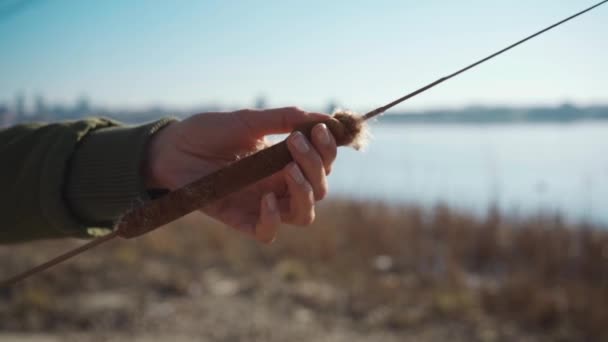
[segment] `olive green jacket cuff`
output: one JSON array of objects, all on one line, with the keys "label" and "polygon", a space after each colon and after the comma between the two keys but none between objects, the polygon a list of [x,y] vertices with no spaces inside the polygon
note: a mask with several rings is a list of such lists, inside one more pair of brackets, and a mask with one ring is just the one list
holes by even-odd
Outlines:
[{"label": "olive green jacket cuff", "polygon": [[110,229],[118,217],[131,207],[148,198],[144,187],[141,169],[144,161],[146,145],[151,135],[175,119],[167,118],[139,126],[126,126],[119,122],[102,118],[91,118],[77,121],[69,121],[51,124],[24,124],[0,130],[0,188],[2,192],[0,199],[0,209],[3,219],[0,225],[0,243],[6,243],[48,238],[73,237],[91,237],[103,232],[99,228]]},{"label": "olive green jacket cuff", "polygon": [[[71,209],[80,221],[91,227],[111,227],[124,212],[141,202],[149,199],[146,192],[141,170],[146,156],[146,146],[149,139],[152,135],[173,120],[168,118],[136,127],[122,126],[106,128],[93,131],[85,137],[71,158],[65,190],[65,196]],[[97,230],[88,229],[90,233],[96,234]]]}]

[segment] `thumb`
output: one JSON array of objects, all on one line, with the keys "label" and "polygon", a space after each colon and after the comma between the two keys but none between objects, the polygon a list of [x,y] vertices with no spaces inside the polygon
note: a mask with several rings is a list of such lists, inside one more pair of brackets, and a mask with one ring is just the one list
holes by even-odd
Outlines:
[{"label": "thumb", "polygon": [[262,136],[270,134],[275,134],[288,133],[292,131],[297,127],[306,123],[326,120],[329,116],[325,114],[307,112],[295,107],[280,108],[264,110],[246,110],[237,112],[239,119],[243,120],[254,132],[254,134],[258,134]]}]

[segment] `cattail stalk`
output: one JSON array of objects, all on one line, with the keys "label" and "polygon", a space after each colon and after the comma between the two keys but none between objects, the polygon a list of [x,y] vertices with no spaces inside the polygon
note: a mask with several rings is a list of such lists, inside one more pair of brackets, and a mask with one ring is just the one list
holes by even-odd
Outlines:
[{"label": "cattail stalk", "polygon": [[[237,161],[204,177],[155,200],[149,201],[127,212],[116,224],[117,235],[127,239],[139,236],[175,220],[189,213],[199,209],[230,194],[238,191],[279,171],[293,160],[287,146],[286,140]],[[296,129],[309,138],[313,127],[319,123],[324,123],[332,133],[338,146],[352,145],[359,146],[363,125],[362,119],[346,112],[339,112],[320,122],[312,122]]]}]

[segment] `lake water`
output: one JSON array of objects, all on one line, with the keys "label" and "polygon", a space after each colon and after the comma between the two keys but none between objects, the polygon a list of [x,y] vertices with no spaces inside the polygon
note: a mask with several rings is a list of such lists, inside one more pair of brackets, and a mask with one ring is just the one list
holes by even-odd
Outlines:
[{"label": "lake water", "polygon": [[519,214],[560,213],[570,221],[585,221],[608,225],[608,122],[587,122],[563,124],[497,124],[493,125],[423,124],[383,124],[379,121],[371,124],[372,139],[364,153],[342,148],[330,179],[331,195],[419,204],[429,207],[441,202],[479,214],[484,214],[491,203],[495,203],[504,211]]}]

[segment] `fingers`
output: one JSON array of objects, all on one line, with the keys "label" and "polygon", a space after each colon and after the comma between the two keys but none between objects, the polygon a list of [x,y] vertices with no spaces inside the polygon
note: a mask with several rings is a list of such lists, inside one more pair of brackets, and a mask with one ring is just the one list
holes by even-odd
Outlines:
[{"label": "fingers", "polygon": [[287,206],[282,210],[274,193],[269,193],[263,196],[261,201],[259,221],[256,225],[254,235],[257,240],[263,243],[272,243],[276,237],[279,227],[282,222],[298,225],[308,225],[312,223],[315,217],[314,206],[315,201],[312,187],[305,177],[300,168],[296,163],[290,163],[284,170],[286,184],[289,195],[287,200],[289,201]]},{"label": "fingers", "polygon": [[289,164],[284,170],[285,183],[287,184],[288,204],[285,209],[281,210],[274,193],[269,193],[263,196],[260,205],[260,216],[255,228],[254,238],[263,243],[269,243],[273,242],[282,221],[297,225],[307,225],[313,223],[315,216],[314,205],[316,200],[323,199],[327,193],[327,181],[326,174],[330,171],[337,154],[337,147],[334,139],[324,124],[319,124],[312,129],[312,143],[299,132],[292,134],[288,139],[288,147],[293,157],[295,162]]},{"label": "fingers", "polygon": [[312,223],[315,217],[314,206],[315,201],[312,186],[306,179],[299,166],[295,163],[290,163],[284,170],[289,195],[288,200],[288,209],[285,211],[282,210],[282,220],[287,223],[298,225],[308,225]]},{"label": "fingers", "polygon": [[287,144],[293,158],[300,167],[313,190],[315,200],[320,200],[324,198],[327,192],[327,181],[323,161],[318,153],[302,133],[298,132],[294,132],[287,140]]},{"label": "fingers", "polygon": [[274,193],[269,193],[262,197],[260,208],[260,217],[255,229],[255,238],[262,243],[271,243],[275,240],[277,232],[281,223],[281,217],[277,200]]},{"label": "fingers", "polygon": [[335,160],[337,152],[336,142],[330,133],[325,124],[317,124],[312,131],[312,145],[301,132],[294,132],[288,139],[288,147],[292,156],[301,168],[303,172],[313,189],[316,200],[321,200],[327,195],[328,189],[328,185],[326,176],[331,170],[332,165]]},{"label": "fingers", "polygon": [[333,136],[330,132],[325,124],[318,124],[313,127],[312,134],[312,141],[323,162],[323,165],[325,170],[325,174],[329,175],[331,171],[334,160],[335,161],[337,154],[337,147],[336,142]]},{"label": "fingers", "polygon": [[329,116],[318,113],[310,113],[302,110],[296,107],[281,108],[265,110],[243,110],[234,112],[240,119],[258,135],[278,134],[291,132],[297,127],[305,123],[315,121],[320,121],[325,119]]},{"label": "fingers", "polygon": [[294,161],[288,165],[283,172],[288,195],[278,203],[275,194],[269,193],[262,197],[260,208],[260,216],[256,225],[254,235],[257,240],[263,243],[270,243],[274,241],[281,222],[297,225],[309,225],[315,220],[315,201],[323,199],[328,192],[327,175],[331,171],[332,165],[336,158],[337,148],[335,140],[325,124],[318,124],[312,129],[310,141],[301,132],[296,132],[290,135],[287,144]]}]

